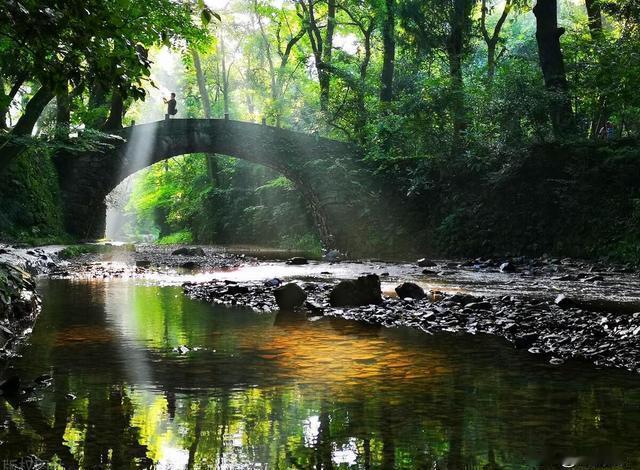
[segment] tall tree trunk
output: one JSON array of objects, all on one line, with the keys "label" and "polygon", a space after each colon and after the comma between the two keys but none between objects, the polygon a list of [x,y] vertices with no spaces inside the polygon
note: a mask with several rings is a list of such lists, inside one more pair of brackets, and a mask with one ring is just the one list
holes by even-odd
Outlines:
[{"label": "tall tree trunk", "polygon": [[[335,28],[336,0],[328,0],[327,21],[326,31],[324,43],[324,47],[320,61],[326,64],[330,64],[332,59],[333,39]],[[330,93],[330,83],[331,73],[325,68],[321,67],[318,71],[319,75],[320,93],[320,106],[322,111],[327,111],[329,107]]]},{"label": "tall tree trunk", "polygon": [[56,95],[56,136],[61,139],[66,139],[69,137],[70,127],[70,118],[71,114],[70,103],[70,98],[68,84],[65,84],[58,92]]},{"label": "tall tree trunk", "polygon": [[[602,14],[600,4],[598,0],[585,0],[585,4],[588,18],[588,25],[592,41],[596,47],[602,41]],[[592,139],[597,139],[598,132],[606,123],[608,119],[608,114],[606,104],[606,96],[600,95],[593,111],[593,115],[589,132]]]},{"label": "tall tree trunk", "polygon": [[394,0],[385,0],[385,18],[383,24],[383,63],[381,77],[380,102],[392,102],[393,94],[393,83],[395,60],[395,9]]},{"label": "tall tree trunk", "polygon": [[373,18],[367,30],[363,28],[364,42],[364,49],[365,53],[363,61],[360,66],[360,78],[359,85],[356,89],[357,97],[357,110],[356,127],[355,131],[361,145],[364,145],[366,140],[367,113],[365,101],[366,81],[368,68],[371,58],[371,38],[375,25]]},{"label": "tall tree trunk", "polygon": [[[254,11],[258,25],[261,33],[264,50],[268,65],[270,80],[270,88],[272,104],[273,107],[278,108],[279,93],[275,67],[273,61],[271,50],[271,46],[262,21],[262,17],[259,12],[257,0],[254,0]],[[276,119],[277,127],[279,127],[279,112],[276,110]]]},{"label": "tall tree trunk", "polygon": [[588,20],[588,25],[592,39],[596,42],[600,40],[602,33],[602,15],[601,11],[600,0],[585,0],[585,4],[587,12]]},{"label": "tall tree trunk", "polygon": [[[281,100],[286,84],[286,70],[292,50],[296,43],[300,41],[305,34],[304,27],[298,33],[290,38],[283,52],[279,52],[281,57],[280,64],[276,72],[275,89],[272,94],[278,102]],[[282,108],[280,103],[278,103],[276,118],[276,127],[281,127],[281,120]]]},{"label": "tall tree trunk", "polygon": [[536,37],[540,64],[547,90],[551,92],[551,117],[554,133],[557,137],[569,134],[573,131],[573,115],[568,94],[568,86],[560,43],[560,37],[564,32],[564,28],[559,28],[557,22],[557,0],[539,0],[533,10],[536,17]]},{"label": "tall tree trunk", "polygon": [[12,130],[12,134],[18,136],[24,136],[31,135],[36,123],[42,112],[55,95],[49,86],[42,86],[34,95],[27,104],[24,112]]},{"label": "tall tree trunk", "polygon": [[[7,115],[8,115],[11,103],[15,98],[15,97],[24,83],[26,79],[26,75],[23,74],[18,77],[17,78],[7,96],[8,104],[0,110],[0,129],[7,129]],[[1,90],[4,92],[4,89]]]},{"label": "tall tree trunk", "polygon": [[191,47],[191,53],[194,64],[194,68],[196,73],[197,82],[201,98],[204,115],[205,119],[211,119],[211,105],[210,101],[204,73],[203,71],[199,54],[197,50]]},{"label": "tall tree trunk", "polygon": [[306,27],[308,37],[314,57],[316,72],[317,70],[320,92],[320,110],[325,113],[328,109],[330,93],[330,73],[327,69],[331,64],[333,34],[335,29],[335,0],[328,0],[328,4],[327,25],[324,40],[315,17],[314,0],[300,0],[298,4],[305,14],[299,14],[302,22]]},{"label": "tall tree trunk", "polygon": [[452,147],[452,154],[455,155],[462,150],[463,134],[467,127],[466,113],[464,95],[464,84],[462,70],[462,64],[470,21],[470,17],[472,4],[472,0],[454,0],[450,24],[450,33],[447,42],[447,50],[449,65],[451,100],[451,108],[453,124]]},{"label": "tall tree trunk", "polygon": [[86,125],[90,128],[95,129],[100,129],[104,124],[108,116],[106,111],[108,92],[105,88],[102,83],[97,82],[92,86],[90,94],[88,104],[89,109],[94,113],[90,119],[87,119]]},{"label": "tall tree trunk", "polygon": [[125,111],[124,102],[121,92],[115,88],[112,92],[109,116],[108,117],[103,126],[103,130],[112,131],[118,130],[123,128],[123,119]]},{"label": "tall tree trunk", "polygon": [[223,106],[225,116],[229,114],[229,76],[228,71],[226,65],[226,56],[224,40],[221,36],[220,41],[220,53],[221,57],[222,79]]},{"label": "tall tree trunk", "polygon": [[12,141],[11,137],[23,137],[31,135],[39,117],[44,109],[55,95],[49,86],[43,85],[34,95],[27,104],[24,112],[12,130],[9,136],[9,140],[0,145],[0,172],[5,170],[10,163],[25,150],[25,145]]},{"label": "tall tree trunk", "polygon": [[496,43],[492,41],[487,44],[487,78],[489,86],[493,85],[493,81],[495,76],[496,62]]},{"label": "tall tree trunk", "polygon": [[[198,52],[195,48],[191,48],[191,54],[193,59],[195,71],[203,109],[204,116],[207,120],[212,118],[211,107],[206,80],[202,67],[201,60]],[[212,154],[206,154],[205,156],[207,168],[207,172],[210,182],[218,184],[218,170],[216,157]]]},{"label": "tall tree trunk", "polygon": [[487,0],[482,0],[480,25],[483,38],[487,46],[487,80],[489,88],[492,86],[495,73],[497,59],[496,58],[496,50],[502,28],[513,5],[513,0],[506,0],[501,14],[493,30],[492,34],[489,34],[486,23],[488,11]]}]

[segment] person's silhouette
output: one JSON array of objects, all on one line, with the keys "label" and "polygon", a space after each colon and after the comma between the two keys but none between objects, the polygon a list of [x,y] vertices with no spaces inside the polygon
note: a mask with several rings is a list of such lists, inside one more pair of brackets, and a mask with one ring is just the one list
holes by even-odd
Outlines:
[{"label": "person's silhouette", "polygon": [[177,112],[176,101],[175,97],[176,97],[175,93],[171,93],[171,97],[168,101],[165,97],[163,100],[167,105],[167,112],[165,115],[165,119],[169,120],[170,116],[174,116]]}]

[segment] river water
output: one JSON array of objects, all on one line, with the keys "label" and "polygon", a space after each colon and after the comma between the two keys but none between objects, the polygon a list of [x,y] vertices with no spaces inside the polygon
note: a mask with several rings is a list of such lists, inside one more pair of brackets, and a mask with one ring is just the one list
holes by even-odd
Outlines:
[{"label": "river water", "polygon": [[39,282],[45,305],[29,344],[12,366],[25,382],[47,373],[54,377],[51,386],[38,385],[28,401],[1,401],[0,459],[4,464],[26,458],[49,463],[52,468],[136,468],[185,469],[391,468],[496,469],[555,468],[577,462],[626,465],[619,468],[640,468],[640,377],[631,373],[598,370],[574,361],[558,368],[495,337],[463,335],[427,335],[405,329],[385,329],[332,318],[310,321],[294,314],[257,314],[246,310],[213,306],[186,298],[179,286],[165,286],[146,280],[43,280]]}]

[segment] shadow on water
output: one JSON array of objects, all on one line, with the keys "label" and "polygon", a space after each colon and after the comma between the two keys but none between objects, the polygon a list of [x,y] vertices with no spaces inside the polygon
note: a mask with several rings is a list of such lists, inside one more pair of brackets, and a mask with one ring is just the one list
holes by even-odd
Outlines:
[{"label": "shadow on water", "polygon": [[0,461],[34,456],[65,468],[211,468],[435,468],[464,469],[556,468],[565,458],[582,456],[594,463],[617,463],[639,468],[640,379],[631,374],[595,370],[577,362],[556,368],[487,336],[427,336],[408,330],[371,327],[335,318],[310,322],[292,313],[258,315],[244,310],[215,307],[189,300],[175,287],[144,286],[124,281],[86,283],[43,280],[44,310],[29,345],[13,366],[25,381],[46,373],[53,375],[53,386],[37,388],[29,400],[1,402]]}]

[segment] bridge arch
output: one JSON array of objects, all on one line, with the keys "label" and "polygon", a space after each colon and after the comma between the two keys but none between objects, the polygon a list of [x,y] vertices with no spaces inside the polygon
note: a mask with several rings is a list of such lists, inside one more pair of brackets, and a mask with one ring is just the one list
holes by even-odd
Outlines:
[{"label": "bridge arch", "polygon": [[336,206],[336,195],[332,194],[329,187],[332,179],[324,169],[339,162],[353,162],[357,151],[353,145],[319,137],[264,125],[226,120],[175,119],[156,122],[125,128],[117,133],[122,139],[109,151],[78,154],[61,154],[56,157],[66,228],[70,234],[81,239],[94,239],[103,237],[105,232],[106,208],[105,197],[126,177],[148,166],[176,156],[194,153],[223,154],[268,167],[282,174],[291,180],[302,194],[311,214],[321,240],[327,247],[337,244],[330,216],[331,208]]}]

